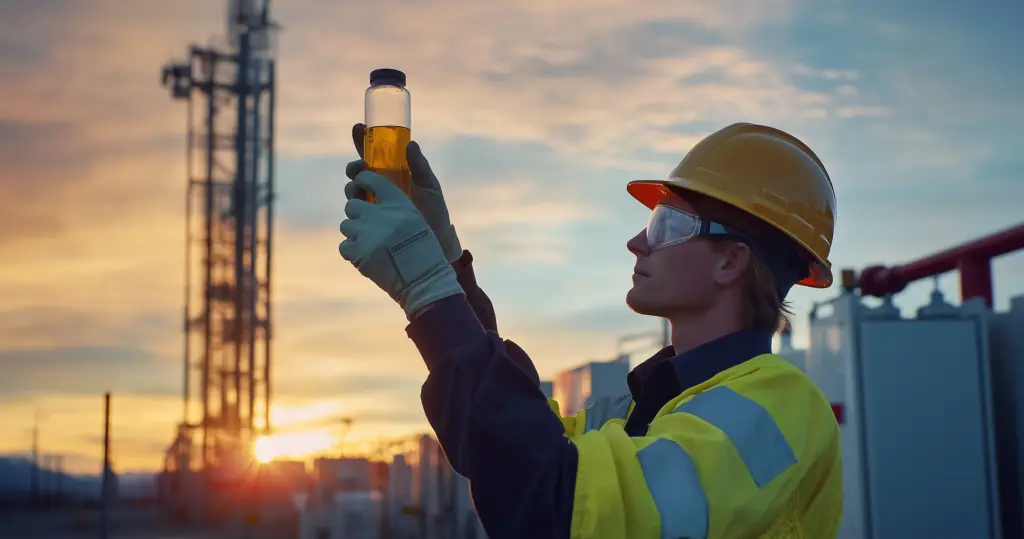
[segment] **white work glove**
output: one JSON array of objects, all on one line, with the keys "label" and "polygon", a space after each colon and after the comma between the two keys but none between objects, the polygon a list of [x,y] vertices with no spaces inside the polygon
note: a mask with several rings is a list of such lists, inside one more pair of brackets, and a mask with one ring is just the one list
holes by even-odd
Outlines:
[{"label": "white work glove", "polygon": [[424,217],[402,190],[384,177],[371,171],[362,171],[345,188],[346,193],[360,193],[352,185],[374,195],[378,203],[372,203],[350,196],[345,208],[347,219],[340,224],[340,230],[346,238],[339,246],[340,255],[353,264],[360,273],[371,280],[398,302],[410,320],[427,307],[438,301],[464,292],[451,265],[447,260],[437,239]]},{"label": "white work glove", "polygon": [[[413,141],[408,144],[406,151],[411,174],[411,181],[410,197],[413,203],[420,211],[436,236],[448,262],[452,263],[461,258],[463,251],[450,217],[439,182],[417,143]],[[364,156],[363,146],[365,126],[357,123],[352,130],[353,141],[360,158]],[[346,175],[353,180],[358,173],[366,168],[366,163],[361,159],[346,165]],[[349,190],[357,190],[356,183],[346,184],[346,197],[351,198],[362,198],[359,194]]]}]

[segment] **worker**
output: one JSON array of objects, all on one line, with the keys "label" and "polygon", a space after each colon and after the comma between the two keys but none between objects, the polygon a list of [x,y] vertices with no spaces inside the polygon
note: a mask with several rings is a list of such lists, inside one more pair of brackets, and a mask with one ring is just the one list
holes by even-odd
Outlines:
[{"label": "worker", "polygon": [[[420,393],[426,415],[453,469],[469,480],[474,506],[491,539],[835,538],[843,511],[839,428],[827,400],[802,372],[771,351],[771,339],[788,309],[784,299],[794,284],[823,289],[833,282],[829,260],[837,204],[831,181],[822,163],[806,145],[785,132],[761,125],[733,124],[710,135],[690,150],[666,180],[629,182],[627,192],[652,211],[646,227],[626,244],[637,258],[626,302],[637,313],[669,320],[672,343],[628,374],[628,395],[603,397],[576,415],[559,418],[557,404],[544,398],[533,363],[517,345],[499,337],[491,303],[476,283],[469,252],[462,249],[437,180],[417,143],[409,143],[407,154],[414,186],[410,197],[359,161],[349,164],[340,254],[402,306],[410,323],[406,330],[430,371]],[[356,124],[353,136],[359,151],[363,126]],[[379,203],[361,200],[370,191]]]}]

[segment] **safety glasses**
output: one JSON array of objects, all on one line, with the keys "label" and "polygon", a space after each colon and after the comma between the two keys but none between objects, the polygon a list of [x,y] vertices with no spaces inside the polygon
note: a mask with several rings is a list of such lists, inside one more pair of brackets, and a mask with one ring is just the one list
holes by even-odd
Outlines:
[{"label": "safety glasses", "polygon": [[723,224],[703,220],[692,214],[671,206],[658,204],[653,210],[646,228],[646,234],[649,247],[652,252],[659,249],[682,243],[699,236],[731,236],[744,239],[726,228]]}]

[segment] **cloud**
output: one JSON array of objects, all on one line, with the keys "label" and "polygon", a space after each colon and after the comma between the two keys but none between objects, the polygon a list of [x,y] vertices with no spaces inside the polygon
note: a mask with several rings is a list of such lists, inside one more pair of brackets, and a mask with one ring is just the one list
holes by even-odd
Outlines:
[{"label": "cloud", "polygon": [[[416,117],[425,139],[475,135],[494,140],[530,140],[584,156],[597,163],[648,166],[628,153],[651,148],[678,152],[678,145],[692,143],[698,134],[677,135],[670,130],[675,124],[743,115],[788,114],[802,102],[822,106],[829,96],[800,90],[746,48],[726,43],[739,31],[757,23],[781,21],[796,8],[792,2],[689,3],[685,6],[629,5],[609,1],[601,16],[569,6],[539,8],[535,1],[514,2],[484,7],[461,1],[431,6],[408,4],[389,21],[389,40],[381,40],[373,33],[379,13],[364,6],[344,8],[312,1],[281,7],[280,18],[299,31],[281,34],[282,66],[291,66],[281,89],[281,149],[288,155],[348,150],[348,126],[358,115],[362,81],[372,65],[400,55],[410,66],[416,92]],[[12,19],[44,27],[37,34],[53,39],[49,43],[27,33],[19,37],[49,51],[47,64],[12,63],[21,83],[0,116],[20,121],[62,121],[69,124],[65,138],[85,142],[85,153],[145,154],[145,163],[127,170],[104,167],[86,174],[92,181],[76,181],[78,194],[51,185],[46,196],[69,201],[86,192],[108,201],[91,212],[76,205],[62,215],[64,223],[118,217],[122,224],[135,212],[153,211],[158,198],[166,211],[180,211],[180,110],[167,100],[143,66],[150,65],[155,74],[166,49],[197,32],[217,30],[217,11],[196,3],[119,10],[119,23],[114,26],[104,12],[112,2],[95,0],[85,5],[51,4],[48,20],[39,15],[41,8],[27,14],[12,13]],[[329,45],[320,29],[343,17],[352,24],[344,47]],[[576,22],[573,32],[545,31],[570,17]],[[120,80],[116,109],[106,81]],[[424,24],[440,13],[449,19],[442,25]],[[132,55],[113,54],[131,41]],[[46,95],[41,88],[62,88],[59,96]],[[55,49],[56,39],[76,46]],[[57,32],[74,21],[75,32]],[[155,196],[154,185],[163,186],[162,197]],[[157,159],[171,166],[154,167]],[[454,19],[447,8],[459,8]],[[844,110],[859,110],[854,102]],[[302,149],[306,137],[313,146]],[[108,109],[119,113],[98,116]]]},{"label": "cloud", "polygon": [[5,375],[0,382],[0,395],[45,392],[68,394],[101,394],[107,390],[122,391],[146,395],[165,395],[180,394],[181,367],[159,359],[142,350],[125,347],[65,347],[52,349],[6,350],[0,351],[0,363],[3,367]]},{"label": "cloud", "polygon": [[[841,105],[852,111],[865,104],[823,91],[806,91],[794,84],[783,70],[759,57],[754,46],[738,37],[751,26],[784,22],[797,7],[797,2],[734,2],[669,4],[605,2],[598,15],[590,4],[583,13],[568,3],[538,7],[538,2],[526,1],[482,5],[460,2],[405,5],[388,18],[388,39],[382,40],[373,33],[380,15],[371,9],[345,6],[343,15],[350,25],[346,48],[327,45],[316,30],[300,36],[282,36],[282,55],[299,64],[292,68],[305,74],[285,83],[281,90],[293,112],[282,125],[288,139],[301,146],[288,149],[305,153],[329,152],[347,145],[347,125],[359,115],[359,100],[367,72],[381,62],[399,62],[408,69],[414,97],[415,132],[426,138],[472,135],[503,141],[541,141],[560,150],[609,163],[627,161],[630,151],[646,148],[667,136],[666,129],[679,123],[740,118],[780,119]],[[336,7],[325,6],[320,20],[307,22],[309,28],[333,26]],[[307,12],[298,7],[281,12],[281,18],[302,18]],[[340,92],[326,95],[316,88],[335,87]],[[824,76],[845,72],[831,69]],[[305,51],[301,59],[291,51]]]}]

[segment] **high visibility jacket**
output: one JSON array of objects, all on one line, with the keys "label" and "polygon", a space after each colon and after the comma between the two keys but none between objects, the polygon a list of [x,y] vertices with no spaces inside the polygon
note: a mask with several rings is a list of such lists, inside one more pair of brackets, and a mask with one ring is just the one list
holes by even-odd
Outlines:
[{"label": "high visibility jacket", "polygon": [[[826,400],[805,375],[780,356],[764,354],[723,371],[702,384],[687,389],[659,409],[645,436],[631,437],[623,430],[633,403],[629,394],[602,398],[582,412],[562,419],[566,434],[578,450],[579,458],[571,538],[621,537],[638,538],[731,538],[748,537],[785,538],[815,538],[836,537],[842,512],[842,485],[838,427]],[[551,399],[550,404],[557,411],[557,403]]]},{"label": "high visibility jacket", "polygon": [[734,539],[753,537],[786,539],[835,537],[843,508],[838,427],[825,398],[800,371],[770,352],[770,332],[742,331],[676,357],[669,347],[629,373],[630,394],[602,399],[578,414],[562,418],[553,412],[558,404],[543,397],[532,361],[513,342],[500,339],[489,302],[474,281],[468,252],[456,267],[466,295],[441,300],[406,328],[431,371],[421,393],[425,412],[452,467],[469,480],[474,505],[490,539],[515,538],[633,539],[688,538]]}]

